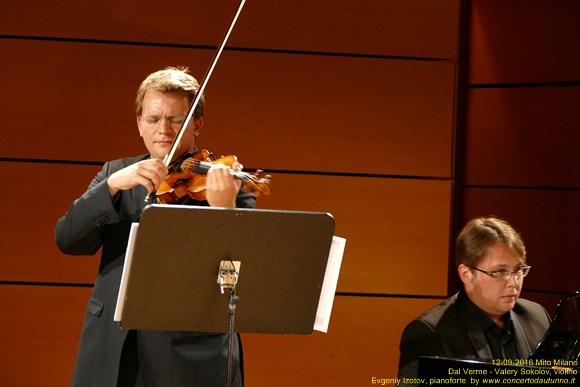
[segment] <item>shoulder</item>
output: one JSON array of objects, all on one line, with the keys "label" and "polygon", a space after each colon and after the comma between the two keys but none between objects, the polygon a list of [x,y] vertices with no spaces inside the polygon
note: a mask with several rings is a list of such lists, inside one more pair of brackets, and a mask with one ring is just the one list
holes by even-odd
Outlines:
[{"label": "shoulder", "polygon": [[146,159],[150,157],[149,154],[144,154],[138,156],[121,158],[109,161],[105,164],[107,164],[112,168],[123,168],[125,167]]},{"label": "shoulder", "polygon": [[128,166],[134,164],[138,162],[146,159],[150,157],[149,154],[144,154],[138,156],[121,158],[105,162],[99,175],[101,178],[109,176],[115,172]]},{"label": "shoulder", "polygon": [[421,322],[426,325],[432,327],[430,328],[435,329],[444,316],[448,315],[452,311],[457,307],[457,302],[458,294],[456,294],[451,297],[443,301],[437,305],[427,310],[415,319],[415,321]]},{"label": "shoulder", "polygon": [[548,326],[551,320],[549,315],[543,306],[535,302],[525,299],[519,298],[516,303],[513,309],[513,313],[518,316],[521,321],[529,321],[534,322],[546,327]]},{"label": "shoulder", "polygon": [[430,333],[435,334],[440,331],[441,327],[449,325],[456,326],[455,320],[458,315],[455,311],[457,307],[457,293],[451,297],[445,300],[431,308],[425,311],[420,315],[411,321],[405,328],[403,332],[403,338],[408,339],[414,337],[419,337]]}]

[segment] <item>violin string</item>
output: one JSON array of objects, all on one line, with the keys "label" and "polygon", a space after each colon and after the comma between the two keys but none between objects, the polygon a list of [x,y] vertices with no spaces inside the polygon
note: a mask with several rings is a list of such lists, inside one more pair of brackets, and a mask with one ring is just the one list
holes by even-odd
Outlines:
[{"label": "violin string", "polygon": [[[266,190],[269,191],[270,183],[268,177],[264,178],[259,177],[264,172],[258,169],[255,174],[248,173],[243,171],[236,171],[230,168],[231,173],[238,179],[248,183],[253,192],[261,192]],[[196,172],[206,174],[212,166],[212,162],[210,162],[188,157],[178,166],[182,171],[191,172],[197,167]]]}]

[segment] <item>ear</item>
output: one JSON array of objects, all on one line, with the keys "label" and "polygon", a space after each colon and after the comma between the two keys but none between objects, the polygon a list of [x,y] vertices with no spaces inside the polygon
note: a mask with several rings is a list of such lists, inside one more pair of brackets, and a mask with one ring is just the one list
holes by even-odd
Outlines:
[{"label": "ear", "polygon": [[141,128],[141,121],[138,116],[136,118],[138,130],[141,138],[142,137],[143,137],[142,131]]},{"label": "ear", "polygon": [[464,264],[460,264],[457,268],[459,276],[464,285],[466,285],[470,283],[473,277],[473,273],[470,268],[466,265]]},{"label": "ear", "polygon": [[204,121],[203,117],[199,117],[201,118],[194,120],[194,128],[193,133],[195,140],[198,137],[204,124]]}]

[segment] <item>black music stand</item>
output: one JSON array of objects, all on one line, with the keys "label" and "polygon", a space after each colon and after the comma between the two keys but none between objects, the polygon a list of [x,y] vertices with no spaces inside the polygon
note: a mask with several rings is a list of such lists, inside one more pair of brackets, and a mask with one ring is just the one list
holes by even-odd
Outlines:
[{"label": "black music stand", "polygon": [[226,333],[231,331],[228,293],[223,295],[217,282],[221,262],[240,261],[239,280],[234,290],[241,297],[237,309],[235,332],[243,333],[312,334],[335,225],[333,217],[329,213],[314,212],[237,209],[165,205],[150,205],[143,211],[130,265],[124,272],[125,290],[124,297],[120,297],[118,307],[122,307],[119,320],[123,329],[159,330]]},{"label": "black music stand", "polygon": [[[150,205],[143,211],[133,247],[130,240],[130,254],[126,260],[114,319],[125,329],[207,332],[229,333],[229,344],[227,386],[231,386],[233,373],[234,331],[249,333],[311,334],[313,330],[335,226],[334,220],[329,213],[218,208],[168,205]],[[239,315],[234,330],[234,318],[240,296]]]}]

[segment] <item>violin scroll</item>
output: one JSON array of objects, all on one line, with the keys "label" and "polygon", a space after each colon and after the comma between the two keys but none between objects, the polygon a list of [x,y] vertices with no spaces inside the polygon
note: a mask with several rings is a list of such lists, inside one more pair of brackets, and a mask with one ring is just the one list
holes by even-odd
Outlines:
[{"label": "violin scroll", "polygon": [[256,197],[260,196],[262,194],[267,195],[271,195],[271,175],[266,175],[263,170],[258,169],[253,174],[246,174],[249,176],[244,180],[247,184],[243,185],[242,190],[245,192],[253,192]]}]

